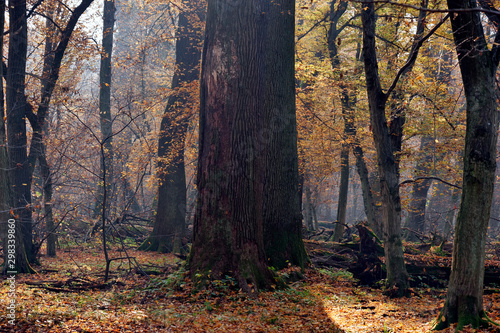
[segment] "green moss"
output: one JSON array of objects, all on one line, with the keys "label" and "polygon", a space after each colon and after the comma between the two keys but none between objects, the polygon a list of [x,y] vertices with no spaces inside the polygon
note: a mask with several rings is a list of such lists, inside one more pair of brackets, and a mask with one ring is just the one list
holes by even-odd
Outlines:
[{"label": "green moss", "polygon": [[[490,319],[483,310],[481,313],[477,315],[470,313],[462,313],[458,315],[457,326],[456,331],[462,331],[465,326],[470,325],[475,329],[480,328],[486,328],[492,325],[498,326],[498,324]],[[445,329],[449,327],[453,323],[445,313],[448,308],[448,302],[447,300],[443,308],[440,312],[436,320],[432,329],[433,331],[437,331]]]}]

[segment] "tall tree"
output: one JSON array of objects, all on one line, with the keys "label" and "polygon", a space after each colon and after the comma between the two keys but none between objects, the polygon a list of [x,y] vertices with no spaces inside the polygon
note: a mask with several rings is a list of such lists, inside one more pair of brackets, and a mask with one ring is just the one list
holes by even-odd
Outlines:
[{"label": "tall tree", "polygon": [[[263,0],[235,1],[223,0],[210,0],[208,4],[207,18],[201,77],[200,106],[200,136],[197,187],[198,191],[198,202],[194,223],[194,235],[189,265],[192,278],[220,278],[225,275],[234,276],[244,290],[251,292],[253,288],[267,288],[273,281],[264,248],[264,219],[274,214],[269,205],[274,194],[266,198],[267,187],[279,191],[285,186],[298,191],[298,177],[294,178],[296,166],[281,164],[294,162],[294,156],[269,156],[274,150],[278,141],[272,142],[276,135],[273,131],[282,131],[288,139],[293,138],[293,101],[283,100],[289,93],[281,92],[275,81],[281,78],[284,91],[289,91],[294,85],[294,78],[288,64],[282,63],[294,57],[289,55],[280,60],[283,48],[293,55],[293,45],[286,36],[286,42],[271,43],[279,27],[286,27],[293,30],[293,1],[277,1],[272,4]],[[277,168],[283,171],[291,184],[283,185],[283,178],[270,172],[268,168]],[[284,244],[277,244],[276,253],[279,262],[287,250]],[[276,106],[274,97],[287,103],[276,109],[268,109]],[[295,208],[291,214],[294,222],[284,221],[296,229]],[[284,146],[286,153],[294,153],[292,142]],[[296,201],[294,196],[288,197],[299,204],[298,195]],[[286,35],[289,31],[279,30]],[[276,201],[279,208],[282,201]],[[274,126],[269,121],[275,119]],[[283,117],[278,116],[283,111]]]},{"label": "tall tree", "polygon": [[116,9],[114,0],[104,0],[103,13],[103,29],[99,81],[99,110],[101,133],[101,145],[102,145],[100,177],[99,181],[94,216],[103,216],[103,218],[107,218],[109,211],[112,194],[113,182],[113,140],[111,106],[112,63],[112,58],[115,15]]},{"label": "tall tree", "polygon": [[[9,21],[10,25],[8,60],[6,79],[6,94],[8,147],[11,173],[12,203],[17,222],[23,225],[20,229],[28,261],[35,262],[35,247],[32,240],[31,197],[31,181],[36,162],[43,150],[43,130],[46,116],[48,112],[51,97],[58,78],[62,59],[70,38],[81,15],[89,7],[93,0],[84,0],[72,10],[66,25],[60,32],[60,39],[50,58],[50,65],[43,68],[49,71],[44,74],[44,82],[38,107],[37,112],[33,112],[33,107],[26,102],[25,88],[27,45],[27,14],[25,1],[13,0],[9,2]],[[28,155],[26,119],[30,121],[33,131]],[[21,267],[19,271],[32,271],[29,267]],[[42,2],[38,2],[29,12],[33,12]]]},{"label": "tall tree", "polygon": [[[25,0],[9,0],[9,22],[10,32],[9,37],[8,66],[6,76],[7,129],[11,176],[14,211],[16,216],[16,223],[19,223],[27,258],[31,262],[35,261],[32,238],[31,199],[29,168],[27,156],[27,145],[26,114],[28,106],[25,94],[25,79],[27,56],[27,11]],[[22,265],[25,267],[18,267],[20,272],[30,272],[30,267]],[[18,258],[20,264],[23,258]]]},{"label": "tall tree", "polygon": [[[363,26],[363,57],[372,131],[376,148],[382,200],[383,200],[383,235],[388,287],[394,288],[394,296],[401,296],[407,292],[408,284],[408,275],[405,267],[401,234],[401,203],[399,187],[399,162],[397,154],[401,149],[402,136],[405,119],[404,111],[399,105],[401,101],[396,102],[396,107],[392,108],[390,122],[386,117],[386,107],[389,98],[394,91],[396,100],[402,96],[401,92],[395,89],[400,78],[407,75],[412,69],[418,56],[418,52],[423,42],[441,26],[444,20],[439,21],[424,37],[426,10],[421,10],[418,17],[415,39],[405,64],[398,72],[393,82],[387,91],[383,91],[379,74],[375,32],[376,18],[374,1],[370,1],[363,5],[361,17]],[[427,7],[428,1],[422,0],[422,7]]]},{"label": "tall tree", "polygon": [[[27,258],[22,235],[21,224],[15,217],[11,215],[12,201],[12,193],[10,183],[10,178],[8,173],[9,167],[9,161],[7,145],[4,100],[3,83],[0,87],[0,180],[0,216],[1,220],[0,235],[2,239],[4,251],[4,260],[3,273],[10,271],[15,271],[19,273],[25,273],[33,271],[29,263]],[[8,239],[8,232],[12,225],[11,223],[6,223],[10,220],[15,219],[14,225],[15,237]],[[0,12],[0,28],[3,33],[5,21],[5,11],[2,9]],[[0,54],[3,54],[4,45],[3,38],[0,41]],[[0,65],[0,78],[4,79],[4,68]],[[14,263],[12,260],[10,249],[14,250]],[[5,1],[0,1],[1,8],[5,7]]]},{"label": "tall tree", "polygon": [[[378,235],[382,235],[376,217],[376,212],[375,205],[369,178],[369,172],[364,157],[364,152],[359,142],[356,129],[355,120],[356,88],[346,80],[340,80],[342,116],[344,120],[344,128],[341,158],[341,177],[339,195],[339,201],[337,215],[337,224],[335,228],[334,240],[339,240],[344,231],[345,218],[347,202],[349,171],[349,152],[351,148],[355,157],[357,170],[362,186],[363,200],[368,223],[375,231]],[[342,63],[339,55],[340,35],[348,25],[349,22],[339,25],[342,17],[347,11],[348,5],[348,1],[331,1],[330,6],[329,23],[327,40],[330,62],[334,73],[338,73],[343,76],[348,74],[342,70]],[[360,62],[360,52],[356,52],[356,63]],[[358,43],[358,51],[360,47]]]},{"label": "tall tree", "polygon": [[[500,23],[500,17],[490,12],[495,9],[492,2],[485,0],[474,1],[462,0],[448,0],[448,8],[454,12],[451,22],[456,50],[463,83],[466,102],[467,123],[463,161],[464,165],[462,197],[455,228],[452,266],[445,305],[438,318],[435,329],[442,329],[453,323],[458,323],[457,329],[461,330],[466,325],[470,324],[475,327],[489,324],[483,306],[483,296],[485,245],[495,181],[496,159],[496,148],[498,132],[498,93],[496,85],[496,75],[500,57],[500,34],[498,30]],[[497,29],[494,42],[490,49],[483,28],[483,21],[477,7],[482,7],[490,11],[485,13]]]},{"label": "tall tree", "polygon": [[299,187],[295,90],[295,59],[293,50],[295,46],[295,0],[276,0],[268,2],[260,0],[267,29],[264,34],[265,42],[265,65],[264,79],[265,87],[263,98],[264,102],[262,112],[263,122],[257,134],[260,147],[264,152],[264,168],[265,174],[263,210],[264,238],[266,254],[270,265],[278,269],[283,268],[290,264],[302,267],[308,260],[302,238],[302,225],[301,202]]},{"label": "tall tree", "polygon": [[194,84],[198,82],[203,33],[201,19],[204,15],[205,7],[205,0],[183,0],[181,9],[179,13],[176,34],[176,65],[171,87],[171,91],[161,123],[158,146],[158,176],[159,180],[158,199],[154,228],[151,235],[139,248],[143,250],[165,252],[181,252],[181,238],[185,232],[186,194],[186,179],[184,161],[184,150],[186,134],[193,109],[196,104],[194,100],[196,96]]}]

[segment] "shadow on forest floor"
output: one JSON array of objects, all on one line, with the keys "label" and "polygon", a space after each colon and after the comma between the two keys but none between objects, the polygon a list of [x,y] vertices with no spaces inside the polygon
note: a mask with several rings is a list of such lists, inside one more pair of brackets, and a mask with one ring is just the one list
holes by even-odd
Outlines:
[{"label": "shadow on forest floor", "polygon": [[[177,267],[177,258],[170,255],[129,250],[128,254],[136,259],[149,277],[137,273],[135,268],[129,269],[128,260],[113,261],[111,281],[106,284],[102,283],[104,260],[98,246],[88,245],[62,250],[56,258],[42,257],[38,274],[16,276],[16,321],[13,327],[6,322],[4,314],[0,319],[0,332],[344,332],[427,332],[444,301],[445,290],[429,288],[415,288],[413,298],[391,299],[382,295],[381,290],[357,286],[349,272],[332,269],[307,269],[303,280],[291,283],[289,289],[262,293],[256,298],[250,298],[233,286],[234,282],[230,278],[214,283],[210,289],[193,292],[190,282]],[[500,293],[485,296],[485,305],[492,320],[500,321]],[[0,306],[3,315],[9,301],[9,283],[4,280],[0,289]],[[124,252],[112,251],[111,257],[124,257]],[[291,274],[290,270],[280,271],[281,275]]]}]

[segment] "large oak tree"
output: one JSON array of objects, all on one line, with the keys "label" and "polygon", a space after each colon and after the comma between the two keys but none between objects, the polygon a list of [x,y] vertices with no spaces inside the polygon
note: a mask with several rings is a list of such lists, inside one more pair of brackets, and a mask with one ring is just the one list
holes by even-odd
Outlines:
[{"label": "large oak tree", "polygon": [[[214,0],[208,2],[207,18],[201,77],[200,106],[200,136],[197,187],[198,191],[198,203],[195,216],[193,244],[190,256],[190,270],[193,278],[220,278],[226,275],[235,277],[242,288],[249,292],[256,288],[265,288],[274,282],[268,264],[264,243],[275,239],[273,255],[278,257],[277,263],[283,262],[283,256],[298,262],[306,257],[302,241],[286,241],[300,238],[299,218],[298,176],[295,121],[293,59],[293,45],[288,36],[293,33],[294,1],[284,0],[271,2],[263,0],[238,1]],[[285,216],[291,216],[292,220],[273,222],[276,230],[272,230],[264,223],[284,209],[290,209]],[[289,233],[282,238],[273,238],[280,230]],[[274,200],[281,195],[291,201]],[[274,236],[264,235],[264,231],[273,232]],[[278,32],[285,40],[278,40]],[[292,244],[294,249],[286,248]]]}]

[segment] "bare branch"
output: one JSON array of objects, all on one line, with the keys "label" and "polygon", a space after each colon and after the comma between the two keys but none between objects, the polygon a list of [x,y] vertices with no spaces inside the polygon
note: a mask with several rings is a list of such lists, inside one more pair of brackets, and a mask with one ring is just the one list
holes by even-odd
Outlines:
[{"label": "bare branch", "polygon": [[406,185],[407,184],[412,183],[423,180],[436,180],[441,182],[449,186],[454,187],[458,189],[462,189],[462,187],[461,186],[450,183],[438,177],[428,176],[430,177],[418,177],[414,179],[406,180],[400,183],[398,186]]}]

